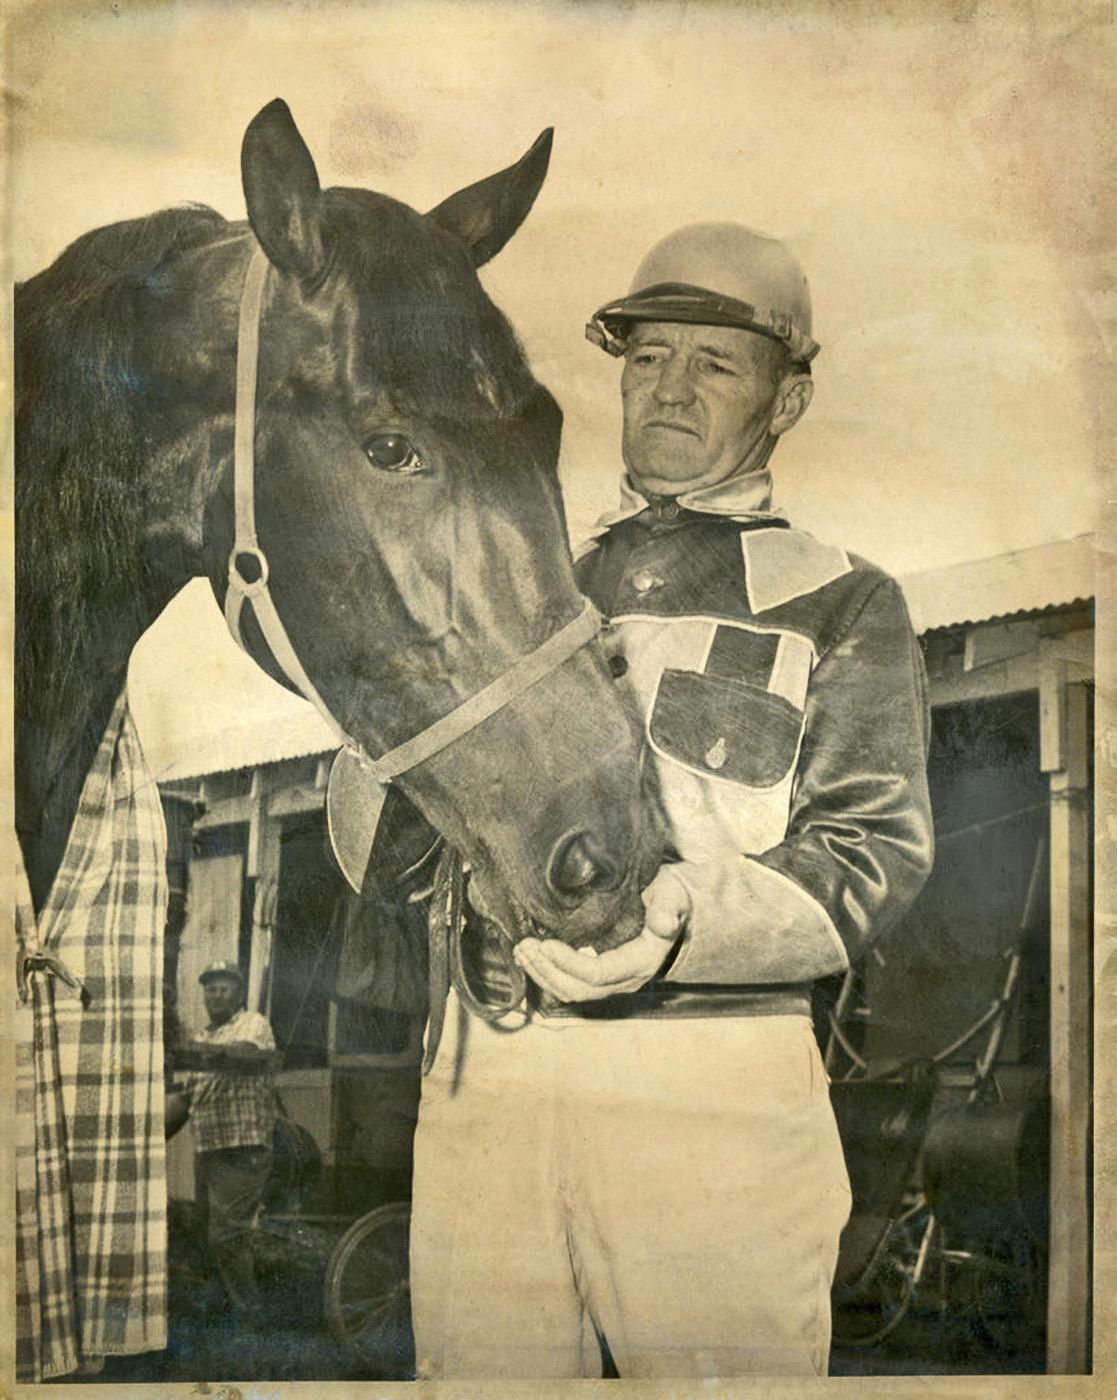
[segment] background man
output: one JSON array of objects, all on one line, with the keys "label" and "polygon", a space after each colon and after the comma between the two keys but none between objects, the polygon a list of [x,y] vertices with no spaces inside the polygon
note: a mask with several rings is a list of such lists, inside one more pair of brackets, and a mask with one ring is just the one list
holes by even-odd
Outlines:
[{"label": "background man", "polygon": [[214,962],[199,975],[209,1022],[189,1048],[201,1056],[206,1068],[190,1075],[187,1088],[196,1143],[195,1167],[198,1196],[205,1216],[208,1242],[239,1327],[252,1331],[261,1324],[250,1233],[272,1165],[272,1142],[277,1112],[273,1073],[276,1060],[274,1035],[266,1018],[244,1008],[244,982],[238,966],[231,962]]},{"label": "background man", "polygon": [[600,1373],[599,1339],[606,1343],[622,1377],[826,1373],[830,1325],[829,1290],[849,1202],[848,1181],[809,1013],[812,982],[845,969],[918,892],[932,864],[932,833],[925,774],[927,709],[922,663],[898,586],[874,566],[792,528],[771,506],[770,455],[811,403],[811,314],[806,278],[784,245],[732,224],[682,228],[650,252],[628,296],[599,310],[588,332],[604,348],[625,358],[622,501],[581,563],[581,585],[606,618],[609,664],[644,721],[649,767],[673,852],[645,891],[646,927],[635,940],[595,957],[553,940],[523,940],[516,955],[539,991],[529,1023],[515,1035],[469,1021],[469,1038],[444,1055],[424,1091],[416,1149],[413,1297],[420,1373],[468,1376],[573,1376]]}]

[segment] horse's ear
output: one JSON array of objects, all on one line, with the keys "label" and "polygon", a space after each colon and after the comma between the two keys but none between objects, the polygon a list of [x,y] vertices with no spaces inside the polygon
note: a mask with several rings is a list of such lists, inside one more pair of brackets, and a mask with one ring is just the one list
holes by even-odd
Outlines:
[{"label": "horse's ear", "polygon": [[317,276],[323,264],[324,256],[319,218],[320,185],[314,161],[295,124],[287,104],[276,98],[259,112],[247,128],[242,146],[242,176],[249,223],[272,264],[305,280]]},{"label": "horse's ear", "polygon": [[530,210],[546,175],[552,145],[553,129],[549,128],[540,134],[528,152],[515,164],[452,195],[428,213],[428,217],[466,243],[476,266],[480,266],[496,255],[517,230]]}]

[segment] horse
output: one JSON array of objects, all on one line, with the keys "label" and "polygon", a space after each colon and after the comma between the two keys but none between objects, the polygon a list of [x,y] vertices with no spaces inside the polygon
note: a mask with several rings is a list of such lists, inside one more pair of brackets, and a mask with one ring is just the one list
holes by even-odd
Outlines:
[{"label": "horse", "polygon": [[89,231],[16,291],[16,825],[35,907],[41,908],[58,868],[82,784],[140,635],[191,576],[205,576],[243,646],[269,676],[315,700],[370,780],[339,812],[344,823],[390,781],[469,865],[473,900],[512,941],[539,928],[572,944],[609,947],[639,931],[642,858],[639,745],[574,582],[556,468],[562,416],[477,276],[526,218],[546,174],[552,134],[546,131],[517,163],[458,191],[425,214],[369,189],[324,188],[287,105],[277,98],[246,127],[241,162],[248,221],[231,222],[200,204],[175,208]]}]

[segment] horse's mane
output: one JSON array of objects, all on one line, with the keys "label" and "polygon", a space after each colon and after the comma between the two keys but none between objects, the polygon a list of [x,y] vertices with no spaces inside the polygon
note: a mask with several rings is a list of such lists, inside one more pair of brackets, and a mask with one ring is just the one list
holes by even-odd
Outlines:
[{"label": "horse's mane", "polygon": [[143,446],[138,429],[138,407],[143,387],[137,345],[141,300],[157,289],[160,270],[174,254],[208,240],[226,224],[214,210],[198,206],[167,210],[94,230],[73,242],[51,266],[16,289],[15,339],[17,574],[17,692],[34,683],[36,704],[50,706],[52,696],[80,679],[70,673],[82,653],[93,611],[105,605],[106,580],[116,600],[139,597],[144,566],[137,538]]}]

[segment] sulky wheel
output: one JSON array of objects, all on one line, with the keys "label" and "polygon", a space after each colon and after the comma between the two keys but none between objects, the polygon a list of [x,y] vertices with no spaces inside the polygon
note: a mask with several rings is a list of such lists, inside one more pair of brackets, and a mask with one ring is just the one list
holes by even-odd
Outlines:
[{"label": "sulky wheel", "polygon": [[977,1259],[976,1300],[981,1327],[992,1346],[1006,1355],[1019,1355],[1028,1349],[1041,1350],[1046,1300],[1043,1287],[1044,1270],[1038,1251],[1029,1239],[1009,1237],[989,1244]]},{"label": "sulky wheel", "polygon": [[414,1371],[414,1347],[411,1331],[409,1273],[410,1206],[404,1201],[383,1206],[359,1218],[340,1240],[328,1263],[324,1287],[326,1319],[333,1337],[380,1379],[410,1379]]},{"label": "sulky wheel", "polygon": [[851,1347],[870,1347],[878,1344],[891,1334],[907,1314],[914,1295],[914,1285],[911,1275],[897,1259],[887,1253],[882,1256],[871,1277],[852,1299],[845,1301],[835,1310],[833,1320],[833,1338],[835,1345]]}]

